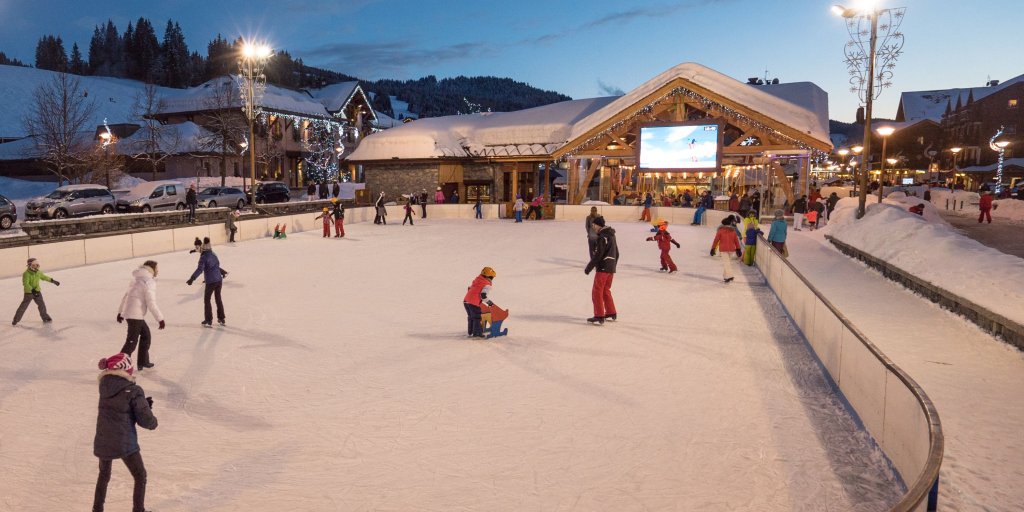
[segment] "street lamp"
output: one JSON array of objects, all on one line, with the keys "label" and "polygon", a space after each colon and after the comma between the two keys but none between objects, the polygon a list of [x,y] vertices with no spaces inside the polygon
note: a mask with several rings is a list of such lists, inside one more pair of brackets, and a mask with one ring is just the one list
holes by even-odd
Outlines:
[{"label": "street lamp", "polygon": [[888,137],[892,135],[895,131],[895,128],[891,126],[882,126],[876,129],[876,131],[882,138],[882,150],[880,163],[881,167],[879,177],[878,202],[882,202],[884,185],[885,171],[887,141]]},{"label": "street lamp", "polygon": [[844,171],[847,171],[846,166],[846,157],[850,154],[850,150],[845,148],[841,148],[837,152],[841,157],[841,167]]},{"label": "street lamp", "polygon": [[104,129],[106,130],[100,132],[99,136],[102,141],[101,146],[104,151],[104,162],[106,186],[109,190],[111,184],[110,181],[110,171],[111,163],[109,160],[109,146],[117,142],[116,138],[111,131],[107,124],[107,120],[104,118]]},{"label": "street lamp", "polygon": [[[871,129],[873,102],[880,94],[882,88],[889,86],[896,60],[901,55],[904,37],[899,31],[906,8],[878,9],[874,1],[870,0],[857,7],[852,8],[836,5],[831,8],[835,15],[845,18],[850,39],[845,48],[846,62],[849,69],[851,89],[859,95],[865,106],[864,149],[867,156],[863,173],[860,178],[861,186],[857,218],[863,217],[866,207],[867,181],[871,166],[870,157]],[[878,33],[880,25],[883,31],[880,49]],[[880,62],[876,74],[876,58]],[[870,36],[868,41],[864,41],[864,35]],[[880,17],[884,17],[883,23],[879,23]]]},{"label": "street lamp", "polygon": [[996,193],[998,194],[1002,186],[1003,168],[1005,148],[1011,143],[1006,140],[997,140],[1004,132],[1004,127],[1000,126],[999,130],[996,133],[990,140],[990,148],[998,152],[999,156],[998,161],[996,179]]},{"label": "street lamp", "polygon": [[[862,159],[858,158],[864,149],[864,147],[860,145],[854,145],[851,149],[855,156],[851,161],[851,164],[855,166],[853,167],[854,179],[854,194],[858,196],[858,184],[860,181],[860,177],[859,173],[864,170],[857,167],[862,164]],[[865,180],[865,184],[860,187],[862,190],[867,185]]]},{"label": "street lamp", "polygon": [[[239,62],[242,81],[240,86],[244,111],[248,121],[249,139],[249,146],[255,141],[254,126],[257,104],[261,98],[267,81],[262,69],[273,54],[273,50],[268,45],[255,43],[243,40]],[[255,147],[249,147],[250,163],[250,205],[255,209],[256,176]]]},{"label": "street lamp", "polygon": [[956,172],[957,168],[956,164],[958,155],[963,149],[962,147],[953,147],[949,149],[953,155],[952,168],[951,172],[952,174],[950,187],[951,191],[955,189],[956,179]]}]

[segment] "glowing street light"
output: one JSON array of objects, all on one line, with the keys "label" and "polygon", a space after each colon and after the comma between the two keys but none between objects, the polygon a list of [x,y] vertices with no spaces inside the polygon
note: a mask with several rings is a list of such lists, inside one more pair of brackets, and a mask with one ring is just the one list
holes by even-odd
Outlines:
[{"label": "glowing street light", "polygon": [[[257,105],[265,89],[266,78],[262,71],[274,51],[267,45],[243,40],[240,55],[238,62],[242,77],[241,89],[243,102],[243,109],[248,120],[249,138],[243,149],[248,148],[248,141],[255,141],[254,124]],[[255,209],[256,201],[255,195],[256,189],[256,165],[254,148],[250,148],[250,184],[249,197],[251,207]]]},{"label": "glowing street light", "polygon": [[881,157],[881,167],[879,175],[878,202],[882,202],[884,185],[886,156],[887,139],[895,132],[895,128],[891,126],[881,126],[875,130],[881,136],[883,141]]}]

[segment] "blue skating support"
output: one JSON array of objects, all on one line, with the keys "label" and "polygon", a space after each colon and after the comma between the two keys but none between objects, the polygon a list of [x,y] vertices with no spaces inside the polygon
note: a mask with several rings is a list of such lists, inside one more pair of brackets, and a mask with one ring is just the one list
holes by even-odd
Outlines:
[{"label": "blue skating support", "polygon": [[500,320],[495,322],[492,322],[490,326],[488,339],[491,338],[507,335],[509,329],[501,329],[501,326],[504,320]]}]

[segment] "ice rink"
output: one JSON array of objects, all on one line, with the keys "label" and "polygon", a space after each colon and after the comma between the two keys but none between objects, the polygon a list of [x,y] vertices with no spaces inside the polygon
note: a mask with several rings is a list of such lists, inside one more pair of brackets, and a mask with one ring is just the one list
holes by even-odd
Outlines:
[{"label": "ice rink", "polygon": [[[590,327],[592,276],[583,275],[587,252],[583,221],[524,222],[417,219],[417,226],[354,224],[344,239],[322,239],[318,231],[215,247],[225,270],[226,328],[202,329],[202,284],[185,285],[198,259],[187,251],[159,256],[158,298],[169,325],[155,333],[151,356],[157,367],[143,372],[137,381],[154,400],[159,429],[138,433],[149,475],[147,506],[156,511],[488,511],[793,510],[878,511],[897,501],[904,489],[882,455],[843,405],[781,306],[756,270],[738,264],[736,282],[723,284],[720,259],[708,257],[713,229],[670,225],[682,247],[671,252],[681,271],[674,275],[658,273],[658,251],[645,223],[609,223],[617,230],[621,257],[613,288],[620,321]],[[0,323],[0,467],[0,510],[89,510],[97,471],[92,449],[97,404],[96,361],[120,350],[126,330],[114,317],[138,259],[50,272],[63,286],[42,285],[53,324],[44,327],[33,307],[18,327]],[[492,299],[510,311],[509,336],[489,341],[467,340],[462,295],[484,265],[497,270]],[[106,510],[129,510],[132,479],[122,464],[115,463]],[[4,309],[11,317],[22,295],[20,278],[0,280]]]}]

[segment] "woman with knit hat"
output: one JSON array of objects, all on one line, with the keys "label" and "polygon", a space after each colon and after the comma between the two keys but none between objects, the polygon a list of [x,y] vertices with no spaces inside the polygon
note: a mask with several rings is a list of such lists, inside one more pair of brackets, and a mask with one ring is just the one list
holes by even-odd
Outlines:
[{"label": "woman with knit hat", "polygon": [[136,425],[151,430],[157,429],[157,420],[152,412],[152,399],[146,396],[142,388],[135,383],[134,370],[130,356],[122,352],[99,361],[99,399],[94,448],[94,454],[99,460],[99,471],[94,495],[93,512],[103,512],[108,484],[110,480],[113,460],[118,459],[123,461],[134,478],[133,503],[133,512],[145,512],[144,505],[147,481],[147,475],[139,447]]}]

